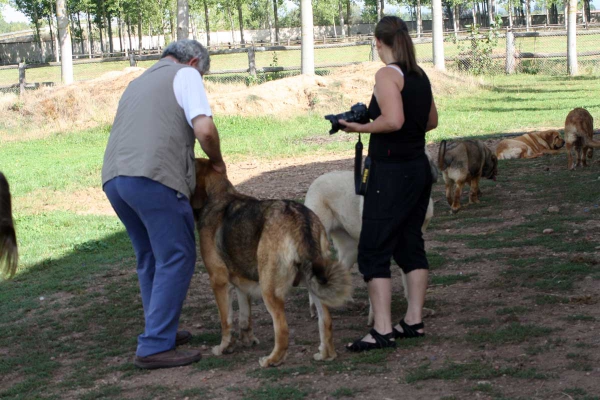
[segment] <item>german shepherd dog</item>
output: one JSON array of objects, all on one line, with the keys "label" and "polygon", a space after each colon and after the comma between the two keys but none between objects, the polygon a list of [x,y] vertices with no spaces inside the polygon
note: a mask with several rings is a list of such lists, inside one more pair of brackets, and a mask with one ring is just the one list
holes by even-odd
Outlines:
[{"label": "german shepherd dog", "polygon": [[453,142],[448,145],[444,139],[440,145],[438,156],[438,166],[444,178],[446,189],[446,197],[451,209],[452,214],[458,212],[461,206],[460,199],[465,182],[470,186],[469,204],[478,203],[481,192],[479,188],[479,181],[482,177],[496,180],[498,163],[498,158],[487,146],[480,141],[476,140],[468,140]]},{"label": "german shepherd dog", "polygon": [[502,140],[498,145],[496,149],[496,155],[499,159],[536,158],[548,154],[554,155],[562,152],[565,141],[560,137],[560,133],[555,130],[545,130],[547,131],[534,132],[515,137]]},{"label": "german shepherd dog", "polygon": [[[350,270],[357,261],[359,236],[362,226],[362,217],[364,197],[355,193],[353,171],[331,171],[320,176],[312,182],[306,194],[304,204],[316,214],[323,224],[337,252],[338,259],[344,267]],[[424,222],[420,230],[424,233],[433,216],[434,210],[434,201],[430,198]],[[438,172],[437,167],[427,152],[434,183],[438,181]],[[310,312],[311,317],[315,317],[315,305],[311,296],[309,296]],[[374,313],[370,306],[367,324],[372,327],[374,320]],[[405,274],[401,271],[405,297],[407,297],[407,287]],[[428,310],[429,314],[433,314],[433,310]]]},{"label": "german shepherd dog", "polygon": [[15,274],[18,264],[18,250],[12,214],[11,197],[9,185],[5,176],[0,171],[0,271],[6,276],[10,278]]},{"label": "german shepherd dog", "polygon": [[232,311],[230,285],[234,286],[238,296],[240,337],[242,344],[249,346],[258,342],[252,331],[251,320],[251,296],[262,297],[273,320],[276,345],[269,356],[260,358],[259,363],[262,367],[277,366],[284,361],[287,353],[289,332],[284,310],[284,300],[290,288],[304,282],[315,299],[319,317],[318,323],[320,336],[319,352],[314,355],[314,360],[333,360],[336,356],[332,334],[332,320],[327,307],[337,307],[350,299],[351,287],[350,272],[340,264],[331,260],[328,240],[323,226],[316,215],[300,203],[283,200],[261,200],[238,193],[225,175],[216,173],[207,159],[196,159],[196,188],[191,200],[195,213],[201,254],[210,278],[210,283],[215,295],[221,321],[222,337],[221,343],[213,348],[213,354],[218,355],[233,351],[234,341],[232,334]]},{"label": "german shepherd dog", "polygon": [[[579,166],[587,167],[586,156],[590,159],[593,157],[593,148],[600,148],[600,142],[593,141],[593,118],[589,112],[582,108],[574,108],[567,116],[565,123],[565,130],[564,134],[566,145],[568,160],[568,168],[572,170]],[[577,164],[574,163],[572,152],[574,150],[577,156]]]}]

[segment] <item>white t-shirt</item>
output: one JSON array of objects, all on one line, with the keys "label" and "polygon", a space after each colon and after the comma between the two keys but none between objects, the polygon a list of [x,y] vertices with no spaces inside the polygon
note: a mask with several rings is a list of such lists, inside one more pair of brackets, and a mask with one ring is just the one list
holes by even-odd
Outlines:
[{"label": "white t-shirt", "polygon": [[182,68],[177,72],[173,82],[173,88],[176,99],[180,107],[182,107],[189,124],[193,129],[192,120],[199,115],[212,116],[212,112],[206,94],[201,75],[195,68]]}]

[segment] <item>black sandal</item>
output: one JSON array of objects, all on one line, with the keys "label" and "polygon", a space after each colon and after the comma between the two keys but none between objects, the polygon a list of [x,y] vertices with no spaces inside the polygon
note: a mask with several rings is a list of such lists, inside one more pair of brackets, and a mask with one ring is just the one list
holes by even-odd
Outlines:
[{"label": "black sandal", "polygon": [[402,319],[399,323],[403,330],[403,332],[398,331],[397,329],[393,328],[393,333],[395,338],[400,339],[416,338],[425,336],[425,333],[418,332],[419,329],[424,329],[424,323],[422,322],[413,325],[409,325]]},{"label": "black sandal", "polygon": [[346,345],[346,349],[353,352],[359,352],[372,350],[377,349],[392,348],[396,348],[395,336],[394,332],[384,335],[379,334],[374,328],[369,332],[375,341],[375,343],[366,342],[361,339],[357,340],[350,345]]}]

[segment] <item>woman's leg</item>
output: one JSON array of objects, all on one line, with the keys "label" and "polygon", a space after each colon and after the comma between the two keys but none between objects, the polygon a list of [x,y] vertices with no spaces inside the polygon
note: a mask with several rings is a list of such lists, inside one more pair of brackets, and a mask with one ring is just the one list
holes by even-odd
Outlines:
[{"label": "woman's leg", "polygon": [[[392,293],[391,286],[391,279],[387,278],[374,278],[367,283],[368,292],[374,314],[374,324],[373,328],[382,335],[386,335],[392,332],[391,305],[391,297]],[[361,340],[370,343],[375,343],[375,341],[371,334],[368,334]]]},{"label": "woman's leg", "polygon": [[[404,321],[409,325],[414,325],[422,322],[423,314],[423,310],[428,280],[428,269],[416,269],[406,274],[408,295],[408,306]],[[394,328],[400,332],[404,332],[402,328],[398,323]],[[423,333],[423,329],[418,329],[416,332]]]}]

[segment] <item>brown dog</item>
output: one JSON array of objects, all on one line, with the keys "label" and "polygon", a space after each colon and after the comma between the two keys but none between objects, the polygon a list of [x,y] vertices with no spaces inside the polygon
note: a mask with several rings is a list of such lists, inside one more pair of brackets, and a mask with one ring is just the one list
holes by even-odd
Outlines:
[{"label": "brown dog", "polygon": [[11,197],[9,185],[5,176],[0,171],[0,271],[6,276],[10,278],[15,274],[18,264],[18,250],[12,214]]},{"label": "brown dog", "polygon": [[[567,116],[565,123],[565,130],[564,134],[568,158],[568,168],[572,170],[581,165],[587,166],[586,157],[591,159],[593,156],[593,148],[600,148],[600,142],[593,141],[593,118],[589,112],[582,108],[574,108]],[[577,156],[577,163],[575,166],[572,155],[574,149]]]},{"label": "brown dog", "polygon": [[339,306],[350,298],[351,282],[349,271],[340,264],[331,260],[328,240],[324,227],[314,213],[298,202],[282,200],[260,200],[238,193],[226,176],[215,171],[208,160],[196,159],[197,186],[191,201],[196,215],[201,254],[209,275],[220,315],[222,334],[221,344],[213,348],[213,354],[218,355],[233,350],[234,341],[231,333],[232,317],[232,300],[229,292],[230,284],[236,288],[240,311],[239,320],[241,342],[247,346],[258,342],[252,331],[251,320],[251,296],[262,297],[273,320],[275,335],[275,346],[270,355],[259,360],[261,367],[276,366],[284,361],[287,353],[289,332],[284,310],[284,300],[290,288],[304,282],[316,302],[319,318],[318,324],[321,342],[318,353],[313,356],[317,360],[333,360],[336,356],[332,335],[332,319],[326,306]]},{"label": "brown dog", "polygon": [[448,145],[444,139],[440,145],[438,156],[438,166],[443,175],[446,188],[446,197],[453,213],[458,212],[461,206],[460,199],[465,182],[470,186],[469,204],[478,203],[481,192],[479,188],[479,181],[482,177],[496,180],[498,161],[497,157],[488,147],[478,140],[467,140],[449,143]]},{"label": "brown dog", "polygon": [[536,158],[546,154],[557,154],[563,151],[560,149],[564,146],[565,142],[560,136],[559,132],[555,130],[546,130],[548,131],[535,132],[512,138],[502,140],[498,145],[496,149],[496,155],[498,159]]}]

